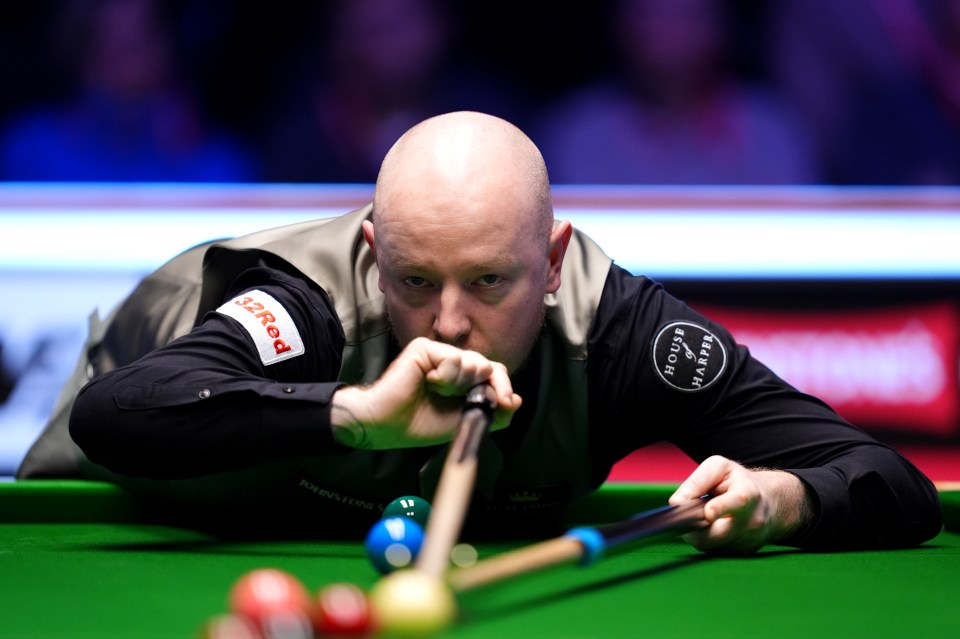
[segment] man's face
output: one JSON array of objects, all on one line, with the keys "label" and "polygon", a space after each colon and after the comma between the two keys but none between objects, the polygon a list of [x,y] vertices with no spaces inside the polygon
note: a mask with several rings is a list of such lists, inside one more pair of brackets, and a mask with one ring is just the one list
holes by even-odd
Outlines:
[{"label": "man's face", "polygon": [[521,365],[534,345],[543,319],[545,293],[556,291],[559,285],[559,260],[552,269],[548,238],[536,232],[536,215],[528,210],[516,210],[533,204],[508,198],[465,198],[461,201],[430,197],[391,197],[378,215],[376,227],[366,227],[368,241],[376,234],[377,263],[380,269],[380,287],[385,295],[390,321],[401,346],[419,335],[477,352],[504,364],[512,373]]}]

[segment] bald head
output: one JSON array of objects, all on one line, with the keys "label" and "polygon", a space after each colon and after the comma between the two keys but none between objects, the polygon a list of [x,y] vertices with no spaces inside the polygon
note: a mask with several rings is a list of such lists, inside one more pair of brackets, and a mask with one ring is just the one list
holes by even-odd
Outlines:
[{"label": "bald head", "polygon": [[501,200],[504,215],[530,214],[531,232],[546,240],[554,222],[548,175],[542,156],[531,140],[517,127],[497,117],[475,112],[456,112],[433,117],[413,127],[397,141],[384,158],[377,180],[374,197],[374,216],[390,216],[397,198],[428,197],[439,204],[434,210],[442,210],[453,216],[464,214],[470,203],[483,200]]},{"label": "bald head", "polygon": [[401,346],[420,336],[480,353],[514,371],[528,358],[545,318],[545,296],[559,290],[562,261],[572,230],[568,221],[554,223],[547,172],[538,149],[519,129],[500,119],[477,113],[460,112],[439,116],[423,122],[402,136],[385,157],[376,185],[373,219],[363,222],[363,235],[375,258],[391,328]]}]

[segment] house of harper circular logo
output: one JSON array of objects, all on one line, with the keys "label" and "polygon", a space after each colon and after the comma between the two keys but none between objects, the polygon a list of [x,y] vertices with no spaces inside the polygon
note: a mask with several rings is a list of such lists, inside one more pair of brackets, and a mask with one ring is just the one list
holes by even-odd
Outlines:
[{"label": "house of harper circular logo", "polygon": [[681,391],[692,392],[704,390],[713,384],[720,378],[726,367],[726,352],[724,346],[714,334],[699,325],[685,321],[675,321],[661,328],[653,343],[653,364],[657,374],[668,386]]}]

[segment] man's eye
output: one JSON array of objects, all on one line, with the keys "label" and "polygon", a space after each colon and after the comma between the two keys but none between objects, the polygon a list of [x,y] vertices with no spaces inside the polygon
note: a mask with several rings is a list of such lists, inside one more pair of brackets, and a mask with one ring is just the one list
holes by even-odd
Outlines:
[{"label": "man's eye", "polygon": [[412,276],[405,279],[404,282],[409,286],[413,288],[421,288],[427,286],[428,282],[425,278],[418,276]]},{"label": "man's eye", "polygon": [[478,286],[487,287],[491,287],[501,283],[504,280],[501,276],[493,274],[486,274],[477,279]]}]

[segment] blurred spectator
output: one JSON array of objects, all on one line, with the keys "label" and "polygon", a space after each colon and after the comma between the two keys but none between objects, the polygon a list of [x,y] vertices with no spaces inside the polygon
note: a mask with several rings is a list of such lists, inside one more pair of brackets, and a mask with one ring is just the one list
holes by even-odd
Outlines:
[{"label": "blurred spectator", "polygon": [[28,105],[60,95],[63,87],[51,60],[50,51],[45,38],[39,36],[49,23],[53,0],[37,0],[29,3],[0,3],[0,88],[0,122],[5,121],[10,114],[18,111]]},{"label": "blurred spectator", "polygon": [[848,184],[960,185],[960,0],[939,0],[924,8],[913,3],[894,0],[874,0],[873,5],[904,68],[904,72],[888,78],[873,78],[855,88],[841,134],[842,146],[836,181]]},{"label": "blurred spectator", "polygon": [[326,27],[312,54],[317,57],[299,92],[295,92],[280,106],[266,144],[266,171],[268,180],[286,182],[374,182],[379,163],[391,143],[410,126],[434,114],[461,109],[479,110],[516,120],[519,102],[512,91],[482,72],[459,65],[451,51],[457,27],[455,11],[438,0],[337,0],[330,4]]},{"label": "blurred spectator", "polygon": [[533,132],[549,166],[553,183],[744,184],[809,183],[817,177],[806,136],[775,96],[740,80],[729,66],[728,4],[719,0],[618,0],[613,11],[611,33],[620,56],[619,73],[580,90],[547,112]]},{"label": "blurred spectator", "polygon": [[0,178],[7,180],[190,181],[233,181],[253,179],[252,160],[234,139],[214,130],[203,120],[199,105],[182,78],[177,63],[177,43],[161,4],[150,0],[81,0],[63,4],[63,30],[55,44],[67,47],[68,62],[76,65],[77,87],[73,96],[58,104],[26,111],[8,123],[0,150]]},{"label": "blurred spectator", "polygon": [[960,184],[960,2],[949,0],[783,0],[775,5],[771,30],[774,58],[783,90],[817,132],[818,151],[827,170],[826,181],[842,184]]}]

